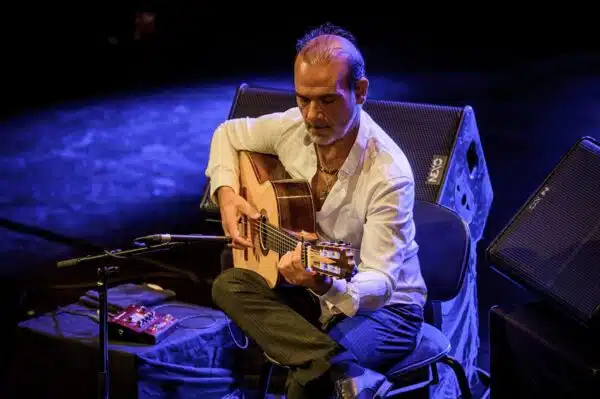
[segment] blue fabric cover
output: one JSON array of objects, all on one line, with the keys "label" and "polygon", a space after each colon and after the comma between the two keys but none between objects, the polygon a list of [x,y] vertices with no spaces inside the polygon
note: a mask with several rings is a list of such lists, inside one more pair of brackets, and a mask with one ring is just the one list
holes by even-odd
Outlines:
[{"label": "blue fabric cover", "polygon": [[[117,311],[131,304],[149,306],[162,303],[174,299],[176,295],[174,291],[166,289],[160,290],[155,289],[145,284],[140,284],[126,283],[108,289],[108,301],[109,311]],[[99,295],[97,290],[89,290],[80,298],[80,302],[92,308],[98,308],[99,304]]]},{"label": "blue fabric cover", "polygon": [[[235,370],[239,365],[240,350],[231,334],[227,319],[222,312],[215,309],[176,302],[155,306],[157,312],[169,313],[180,319],[180,325],[170,336],[156,346],[114,341],[109,342],[112,397],[145,398],[167,397],[172,398],[221,398],[239,391]],[[64,393],[74,394],[74,390],[86,397],[95,397],[95,374],[98,357],[97,343],[98,325],[93,319],[96,312],[77,302],[55,311],[20,323],[19,330],[21,345],[31,354],[20,360],[28,362],[32,373],[44,376],[49,385],[42,388],[46,395],[58,397],[61,392],[46,391],[51,384],[54,390],[65,388]],[[243,345],[245,338],[232,324],[231,329],[237,342]],[[29,387],[24,383],[18,388],[21,393]],[[85,382],[91,382],[91,386],[81,387]]]}]

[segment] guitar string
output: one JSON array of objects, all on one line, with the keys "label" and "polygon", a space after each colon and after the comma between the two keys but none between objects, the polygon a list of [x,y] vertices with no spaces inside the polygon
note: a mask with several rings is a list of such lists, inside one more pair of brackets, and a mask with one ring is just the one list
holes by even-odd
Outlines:
[{"label": "guitar string", "polygon": [[[271,238],[273,242],[277,248],[272,249],[278,249],[278,254],[287,250],[292,251],[300,240],[291,237],[282,232],[273,226],[272,226],[267,223],[251,220],[251,227],[253,227],[253,232],[259,232],[264,233],[267,238]],[[311,253],[319,254],[319,251],[310,249]]]},{"label": "guitar string", "polygon": [[287,244],[293,249],[301,240],[288,235],[288,233],[283,232],[276,228],[276,227],[262,221],[251,220],[250,223],[255,225],[253,226],[259,225],[262,232],[266,232],[267,236],[272,233],[271,237],[275,237],[278,243]]},{"label": "guitar string", "polygon": [[[259,230],[265,233],[267,237],[275,238],[275,244],[285,244],[289,245],[289,250],[294,250],[297,243],[301,241],[301,240],[295,238],[287,235],[288,233],[283,232],[276,228],[276,227],[264,222],[259,221],[251,220],[251,222],[254,226],[259,225]],[[319,254],[320,252],[316,250],[310,249],[309,251],[312,253]],[[282,246],[280,249],[283,251],[287,249]],[[270,235],[269,233],[275,233]]]},{"label": "guitar string", "polygon": [[[257,233],[264,232],[265,236],[274,240],[272,243],[277,248],[269,248],[280,254],[282,254],[287,248],[283,248],[283,244],[289,244],[288,250],[293,250],[296,243],[301,241],[292,236],[288,236],[289,233],[283,232],[276,227],[262,221],[250,220],[251,229],[253,233]],[[348,267],[344,267],[337,265],[336,267],[339,271],[335,273],[317,264],[318,265],[313,264],[307,266],[314,270],[320,273],[324,273],[339,278],[343,276],[339,274],[352,268]],[[308,261],[307,256],[310,254],[320,255],[320,251],[310,249],[305,251],[301,255],[302,262],[305,266]],[[269,234],[270,232],[275,234]]]},{"label": "guitar string", "polygon": [[[269,233],[268,229],[274,230],[272,229],[274,228],[264,223],[252,223],[251,226],[253,230],[253,233],[258,233],[260,236],[259,230],[265,233],[267,238],[271,238],[271,242],[269,248],[280,254],[284,253],[289,247],[285,249],[284,244],[293,244],[287,240],[291,240],[284,236],[282,236],[280,231],[275,230],[275,235]],[[310,264],[308,258],[309,252],[319,255],[319,251],[310,249],[301,253],[301,261],[304,266],[321,273],[324,273],[339,277],[338,273],[332,274],[331,270],[327,270],[318,264],[316,266],[314,263]],[[338,267],[341,273],[344,268]]]},{"label": "guitar string", "polygon": [[[276,227],[264,222],[250,219],[250,225],[254,232],[260,229],[260,232],[264,232],[268,239],[270,237],[275,240],[274,244],[279,248],[273,248],[279,253],[284,252],[285,250],[284,244],[288,244],[292,251],[295,246],[301,240],[299,240],[287,235],[288,233],[283,232],[276,228]],[[320,251],[310,249],[306,252],[310,252],[312,254],[320,255]]]}]

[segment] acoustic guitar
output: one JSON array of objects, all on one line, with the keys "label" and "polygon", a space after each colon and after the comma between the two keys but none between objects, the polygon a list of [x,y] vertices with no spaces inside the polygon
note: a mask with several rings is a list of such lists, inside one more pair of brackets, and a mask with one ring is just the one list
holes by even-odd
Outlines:
[{"label": "acoustic guitar", "polygon": [[261,275],[272,289],[283,279],[278,270],[278,263],[281,256],[295,249],[298,243],[302,243],[301,257],[303,266],[308,270],[335,278],[350,280],[357,271],[355,260],[358,252],[349,244],[341,241],[333,242],[319,242],[315,240],[306,240],[300,232],[311,233],[316,237],[316,221],[314,201],[309,183],[304,180],[292,179],[276,156],[253,152],[239,151],[239,162],[240,195],[261,214],[260,218],[254,219],[243,216],[239,222],[239,230],[242,236],[248,237],[253,244],[252,248],[232,249],[234,267],[250,269]]}]

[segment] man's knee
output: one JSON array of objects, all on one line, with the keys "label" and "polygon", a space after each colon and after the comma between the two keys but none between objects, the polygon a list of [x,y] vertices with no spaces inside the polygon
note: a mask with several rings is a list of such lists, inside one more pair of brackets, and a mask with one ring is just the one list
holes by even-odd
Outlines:
[{"label": "man's knee", "polygon": [[213,282],[212,287],[212,297],[214,301],[218,304],[225,298],[229,298],[232,293],[236,291],[236,287],[239,283],[238,282],[239,279],[237,275],[236,269],[232,268],[223,271],[219,274]]},{"label": "man's knee", "polygon": [[212,287],[212,296],[213,300],[217,305],[221,306],[224,301],[233,299],[242,291],[247,292],[250,286],[255,283],[256,277],[260,277],[257,274],[249,270],[237,268],[230,268],[221,272],[213,282]]},{"label": "man's knee", "polygon": [[357,358],[359,364],[366,368],[376,369],[387,366],[391,362],[395,362],[410,354],[414,349],[421,324],[415,320],[404,319],[385,309],[381,310],[367,315],[358,314],[354,317],[345,319],[334,326],[329,332],[329,336],[345,348]]}]

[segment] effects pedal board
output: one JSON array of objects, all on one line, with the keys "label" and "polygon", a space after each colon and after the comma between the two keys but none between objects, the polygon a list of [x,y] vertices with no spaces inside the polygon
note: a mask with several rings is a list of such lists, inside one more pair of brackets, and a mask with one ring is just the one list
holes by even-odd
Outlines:
[{"label": "effects pedal board", "polygon": [[174,331],[178,324],[178,320],[169,314],[160,314],[151,309],[138,305],[130,305],[115,315],[108,318],[108,333],[110,338],[115,340],[149,344],[157,344]]}]

